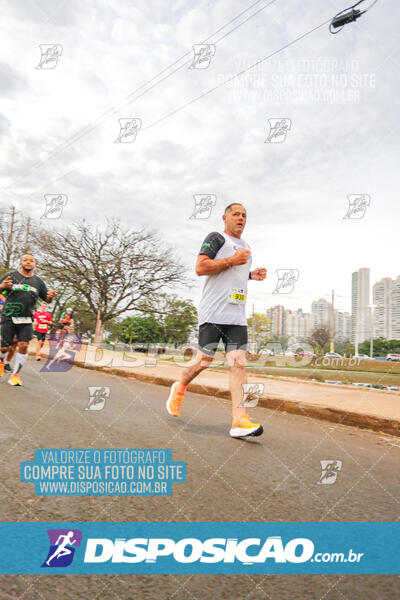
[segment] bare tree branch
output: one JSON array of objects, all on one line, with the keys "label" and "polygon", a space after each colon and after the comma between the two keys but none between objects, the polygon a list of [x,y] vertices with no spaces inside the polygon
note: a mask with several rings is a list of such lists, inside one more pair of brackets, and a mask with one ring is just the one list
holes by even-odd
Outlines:
[{"label": "bare tree branch", "polygon": [[90,226],[84,221],[75,223],[70,229],[47,231],[36,229],[33,233],[36,245],[40,249],[41,271],[45,277],[66,287],[77,297],[83,297],[95,316],[100,311],[101,322],[105,323],[137,307],[140,302],[155,295],[165,288],[190,283],[185,274],[185,267],[170,248],[166,248],[160,241],[156,233],[146,230],[134,231],[123,228],[118,220],[110,220],[104,228]]}]

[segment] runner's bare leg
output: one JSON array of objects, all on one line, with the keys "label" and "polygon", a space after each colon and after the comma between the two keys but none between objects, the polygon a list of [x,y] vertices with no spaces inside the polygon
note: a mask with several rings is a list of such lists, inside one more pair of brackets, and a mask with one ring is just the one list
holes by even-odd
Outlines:
[{"label": "runner's bare leg", "polygon": [[242,384],[247,383],[246,362],[246,352],[243,350],[235,350],[233,351],[227,352],[227,360],[229,368],[229,382],[232,404],[232,414],[233,420],[239,419],[246,411],[244,407],[237,408],[243,399],[243,391]]}]

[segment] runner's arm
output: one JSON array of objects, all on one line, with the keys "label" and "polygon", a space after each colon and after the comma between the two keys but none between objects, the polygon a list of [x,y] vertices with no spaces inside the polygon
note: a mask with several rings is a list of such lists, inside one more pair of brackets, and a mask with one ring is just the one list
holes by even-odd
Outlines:
[{"label": "runner's arm", "polygon": [[217,274],[233,266],[232,261],[232,257],[224,259],[211,259],[204,255],[199,255],[196,262],[196,274],[200,276],[205,275],[212,275]]},{"label": "runner's arm", "polygon": [[221,259],[215,259],[216,256],[221,247],[225,244],[225,239],[223,235],[218,232],[211,232],[205,239],[201,247],[196,263],[196,274],[200,276],[205,275],[215,275],[233,266],[247,263],[246,262],[250,253],[248,250],[238,249],[235,254],[230,257]]},{"label": "runner's arm", "polygon": [[38,294],[41,299],[46,302],[50,302],[52,298],[49,299],[48,296],[48,291],[46,286],[44,282],[42,281],[40,281],[40,285],[39,292]]},{"label": "runner's arm", "polygon": [[198,276],[216,274],[231,267],[227,259],[222,259],[214,260],[221,247],[225,244],[225,237],[219,233],[214,231],[206,236],[204,240],[197,258],[195,271]]},{"label": "runner's arm", "polygon": [[202,254],[198,256],[196,264],[196,274],[200,276],[205,275],[215,275],[233,266],[246,264],[251,251],[241,248],[236,250],[235,254],[230,257],[222,259],[212,259]]},{"label": "runner's arm", "polygon": [[10,273],[2,277],[0,281],[0,290],[3,291],[7,291],[12,285],[11,273]]}]

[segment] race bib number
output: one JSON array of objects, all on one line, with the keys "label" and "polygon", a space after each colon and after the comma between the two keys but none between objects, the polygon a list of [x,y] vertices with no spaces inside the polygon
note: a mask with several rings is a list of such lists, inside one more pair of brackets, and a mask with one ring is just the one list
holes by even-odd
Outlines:
[{"label": "race bib number", "polygon": [[228,302],[231,304],[244,304],[246,301],[246,294],[244,290],[243,289],[235,288],[231,288],[229,294]]},{"label": "race bib number", "polygon": [[32,323],[32,319],[29,317],[12,317],[12,322],[15,324],[28,324]]},{"label": "race bib number", "polygon": [[48,327],[47,326],[46,324],[38,324],[38,325],[37,329],[40,330],[44,330]]}]

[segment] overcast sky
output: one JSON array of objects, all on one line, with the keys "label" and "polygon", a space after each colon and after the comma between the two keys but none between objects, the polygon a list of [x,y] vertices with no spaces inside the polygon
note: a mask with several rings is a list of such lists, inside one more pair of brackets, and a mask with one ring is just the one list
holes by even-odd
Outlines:
[{"label": "overcast sky", "polygon": [[[10,0],[1,3],[0,108],[0,180],[2,208],[12,205],[38,219],[45,210],[44,194],[65,194],[69,198],[61,218],[66,225],[83,216],[91,223],[104,223],[105,217],[117,216],[130,228],[146,226],[159,230],[166,243],[174,246],[191,270],[205,234],[222,228],[221,215],[226,204],[239,200],[247,207],[248,219],[244,237],[252,247],[253,265],[268,267],[267,280],[250,283],[249,299],[259,312],[276,303],[309,311],[311,300],[326,296],[335,288],[338,309],[350,310],[352,272],[361,267],[371,267],[371,284],[384,276],[395,277],[400,274],[397,244],[399,228],[398,176],[399,164],[399,85],[400,47],[393,3],[380,0],[369,12],[335,36],[324,26],[247,73],[165,119],[156,121],[329,19],[349,4],[341,0],[276,0],[240,27],[236,27],[271,0],[254,3],[235,0],[163,2],[159,0],[84,0]],[[207,69],[190,68],[192,53],[150,84],[141,87],[207,38],[210,44],[222,37]],[[299,279],[292,294],[272,294],[277,282],[276,269],[299,269]],[[134,143],[114,143],[120,133],[118,118],[140,118],[143,124]],[[190,219],[194,206],[193,194],[214,194],[218,200],[208,219]],[[345,219],[349,194],[368,194],[371,200],[362,219]],[[62,53],[53,69],[37,68],[41,57],[40,44],[60,44]],[[282,143],[265,142],[270,131],[268,119],[290,119],[290,128]],[[202,281],[192,291],[176,290],[198,302]],[[243,16],[218,31],[243,11]],[[153,89],[148,88],[178,69]],[[49,228],[62,222],[48,221]]]}]

